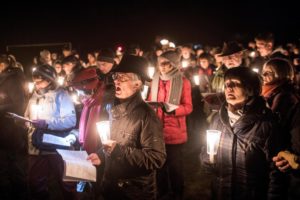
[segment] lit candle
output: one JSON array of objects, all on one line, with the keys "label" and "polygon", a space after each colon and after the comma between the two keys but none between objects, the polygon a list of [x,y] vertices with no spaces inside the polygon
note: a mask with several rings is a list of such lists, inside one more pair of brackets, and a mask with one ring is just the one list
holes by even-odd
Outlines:
[{"label": "lit candle", "polygon": [[199,85],[200,84],[199,75],[194,75],[193,77],[195,85]]},{"label": "lit candle", "polygon": [[151,66],[149,66],[148,69],[148,76],[152,79],[154,75],[155,71],[155,67]]},{"label": "lit candle", "polygon": [[96,123],[97,130],[101,140],[102,144],[106,144],[110,139],[110,121],[101,121]]},{"label": "lit candle", "polygon": [[145,100],[147,97],[149,86],[145,85],[143,87],[143,91],[141,93],[143,99]]},{"label": "lit candle", "polygon": [[257,73],[259,72],[259,69],[254,67],[253,69],[252,67],[252,71],[253,71]]},{"label": "lit candle", "polygon": [[218,154],[217,153],[218,148],[221,135],[221,132],[217,130],[208,130],[206,131],[207,135],[207,152],[209,155],[209,157],[210,163],[214,163],[214,155]]},{"label": "lit candle", "polygon": [[177,46],[172,42],[170,42],[169,45],[170,48],[175,48]]},{"label": "lit candle", "polygon": [[182,60],[182,68],[187,68],[189,65],[189,61],[184,60],[183,62]]},{"label": "lit candle", "polygon": [[160,41],[161,45],[165,46],[163,45],[168,45],[169,44],[169,40],[165,39],[163,39]]},{"label": "lit candle", "polygon": [[64,83],[64,77],[60,76],[58,76],[57,81],[57,82],[59,85],[63,85]]},{"label": "lit candle", "polygon": [[34,84],[33,82],[29,82],[28,85],[28,89],[29,93],[32,93],[35,85]]}]

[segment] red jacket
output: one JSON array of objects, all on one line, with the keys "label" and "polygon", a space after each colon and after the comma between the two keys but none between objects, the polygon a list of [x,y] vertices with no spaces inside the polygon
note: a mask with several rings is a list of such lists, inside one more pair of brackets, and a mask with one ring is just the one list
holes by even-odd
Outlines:
[{"label": "red jacket", "polygon": [[[187,140],[186,116],[192,112],[192,103],[191,90],[191,86],[190,81],[183,77],[183,87],[179,107],[175,110],[175,114],[168,114],[164,113],[162,109],[159,107],[156,112],[161,121],[162,121],[163,127],[164,140],[166,144],[181,144],[186,142]],[[170,81],[165,81],[159,80],[159,86],[157,98],[157,102],[166,102],[170,88]],[[151,94],[150,97],[151,99]]]}]

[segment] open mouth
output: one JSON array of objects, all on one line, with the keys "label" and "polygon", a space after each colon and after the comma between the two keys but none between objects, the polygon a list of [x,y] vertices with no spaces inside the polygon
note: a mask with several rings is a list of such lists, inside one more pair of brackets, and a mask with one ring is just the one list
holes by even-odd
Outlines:
[{"label": "open mouth", "polygon": [[120,94],[121,92],[121,88],[117,86],[116,86],[115,90],[115,94]]}]

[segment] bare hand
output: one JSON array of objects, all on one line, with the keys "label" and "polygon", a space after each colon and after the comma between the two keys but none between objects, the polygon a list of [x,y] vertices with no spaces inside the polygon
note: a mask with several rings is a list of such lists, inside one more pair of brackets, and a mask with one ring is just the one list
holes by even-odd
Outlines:
[{"label": "bare hand", "polygon": [[292,167],[288,164],[290,163],[282,157],[280,156],[274,156],[272,160],[274,161],[276,166],[281,172],[285,172],[290,168]]},{"label": "bare hand", "polygon": [[100,159],[96,153],[93,153],[91,154],[87,157],[88,158],[86,159],[91,161],[93,165],[99,166],[101,164],[101,160]]}]

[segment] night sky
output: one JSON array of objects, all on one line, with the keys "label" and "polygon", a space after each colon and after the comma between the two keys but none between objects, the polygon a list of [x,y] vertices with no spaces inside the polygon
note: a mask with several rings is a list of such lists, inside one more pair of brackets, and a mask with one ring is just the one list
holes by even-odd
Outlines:
[{"label": "night sky", "polygon": [[297,41],[300,36],[300,15],[296,6],[285,1],[274,2],[270,1],[243,1],[236,3],[229,1],[195,1],[185,0],[180,2],[148,0],[150,1],[133,1],[118,3],[114,2],[96,1],[90,2],[86,1],[65,3],[45,1],[41,3],[32,3],[28,5],[14,5],[2,7],[0,14],[2,21],[0,44],[1,52],[5,51],[6,45],[62,42],[71,42],[76,49],[87,50],[113,46],[119,43],[139,43],[145,48],[149,48],[154,41],[156,35],[165,35],[177,44],[190,43],[197,43],[217,45],[221,45],[223,41],[235,39],[245,42],[253,38],[258,32],[273,31],[278,42]]}]

